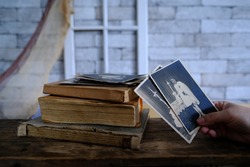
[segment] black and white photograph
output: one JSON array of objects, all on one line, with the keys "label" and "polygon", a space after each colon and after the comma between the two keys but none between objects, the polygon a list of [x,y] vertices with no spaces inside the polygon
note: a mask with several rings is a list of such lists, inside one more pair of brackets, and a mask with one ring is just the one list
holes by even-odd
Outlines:
[{"label": "black and white photograph", "polygon": [[86,80],[102,82],[113,83],[124,83],[131,82],[139,80],[141,81],[142,80],[145,78],[145,75],[136,75],[120,74],[108,73],[105,73],[101,74],[82,74],[77,76],[78,79],[82,79]]},{"label": "black and white photograph", "polygon": [[146,78],[135,90],[135,92],[151,107],[164,119],[164,121],[168,123],[183,139],[189,143],[191,143],[198,130],[197,129],[196,133],[190,134],[185,129],[180,121],[167,103],[164,98],[154,84],[150,78]]},{"label": "black and white photograph", "polygon": [[173,110],[184,126],[189,133],[192,134],[196,132],[199,127],[196,121],[199,117],[211,112],[216,111],[216,109],[212,102],[206,96],[198,85],[180,61],[178,60],[166,66],[152,74],[151,75],[152,80],[159,90],[169,105]]}]

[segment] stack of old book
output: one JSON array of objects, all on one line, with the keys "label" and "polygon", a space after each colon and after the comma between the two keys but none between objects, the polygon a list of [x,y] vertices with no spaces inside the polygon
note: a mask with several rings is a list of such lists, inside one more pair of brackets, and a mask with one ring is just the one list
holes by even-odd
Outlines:
[{"label": "stack of old book", "polygon": [[72,79],[45,84],[44,87],[43,92],[48,95],[38,98],[41,110],[41,117],[25,122],[21,123],[18,129],[18,136],[32,136],[81,142],[95,144],[115,146],[126,148],[138,149],[147,123],[149,110],[143,108],[141,99],[134,91],[135,87],[146,77],[139,75],[127,75],[105,74],[90,74],[86,75],[79,75]]}]

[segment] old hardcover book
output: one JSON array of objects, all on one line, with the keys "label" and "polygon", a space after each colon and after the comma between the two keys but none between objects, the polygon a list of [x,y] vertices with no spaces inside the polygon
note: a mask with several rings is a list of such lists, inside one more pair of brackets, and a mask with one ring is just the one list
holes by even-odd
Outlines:
[{"label": "old hardcover book", "polygon": [[118,103],[96,100],[84,99],[67,97],[59,96],[55,96],[50,95],[38,98],[41,110],[42,120],[46,122],[57,123],[73,123],[77,124],[81,123],[88,124],[97,124],[106,125],[121,126],[134,127],[140,125],[140,117],[142,109],[142,101],[139,97],[127,103]]},{"label": "old hardcover book", "polygon": [[65,124],[56,124],[43,122],[40,117],[26,122],[21,123],[18,127],[17,136],[29,136],[45,138],[64,140],[94,144],[114,146],[126,148],[139,149],[141,140],[143,136],[149,116],[149,110],[145,108],[142,114],[142,123],[140,127],[127,127],[109,126],[101,125]]},{"label": "old hardcover book", "polygon": [[114,84],[109,85],[92,83],[73,83],[70,79],[65,81],[54,82],[50,83],[44,84],[43,91],[44,94],[48,94],[55,95],[73,97],[84,98],[100,100],[111,101],[117,102],[126,103],[138,97],[138,95],[134,92],[135,86],[113,85]]}]

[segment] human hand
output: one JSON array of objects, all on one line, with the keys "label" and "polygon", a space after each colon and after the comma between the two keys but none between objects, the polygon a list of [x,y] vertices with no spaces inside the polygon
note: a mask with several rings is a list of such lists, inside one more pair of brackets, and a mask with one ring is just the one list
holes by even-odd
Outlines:
[{"label": "human hand", "polygon": [[220,137],[224,137],[229,139],[246,143],[250,143],[250,108],[236,104],[228,102],[216,102],[215,105],[218,109],[220,111],[210,113],[197,119],[197,123],[201,126],[200,132],[204,134],[208,135],[214,138]]}]

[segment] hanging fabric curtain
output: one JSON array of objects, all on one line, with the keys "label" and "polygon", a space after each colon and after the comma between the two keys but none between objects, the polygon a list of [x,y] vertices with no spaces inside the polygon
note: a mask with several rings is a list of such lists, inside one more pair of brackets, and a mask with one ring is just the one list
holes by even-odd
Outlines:
[{"label": "hanging fabric curtain", "polygon": [[64,44],[65,37],[70,24],[71,4],[71,0],[48,0],[48,2],[42,18],[38,25],[36,30],[27,45],[12,65],[0,77],[0,119],[28,119],[36,112],[38,104],[37,99],[42,93],[43,84],[47,82],[51,69],[61,54]]}]

